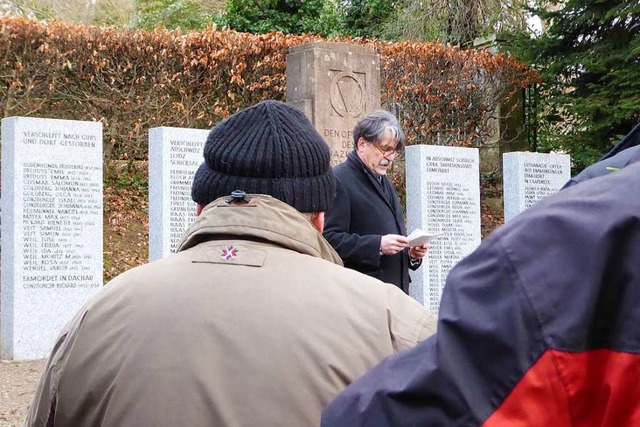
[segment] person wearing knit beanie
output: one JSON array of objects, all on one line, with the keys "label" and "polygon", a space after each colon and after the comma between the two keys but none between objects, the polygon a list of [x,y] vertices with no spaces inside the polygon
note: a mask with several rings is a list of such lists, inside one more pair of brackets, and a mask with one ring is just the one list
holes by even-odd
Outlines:
[{"label": "person wearing knit beanie", "polygon": [[203,207],[219,197],[230,195],[233,190],[240,190],[249,193],[270,195],[286,203],[301,212],[312,213],[326,211],[332,206],[336,185],[330,165],[330,152],[328,146],[304,114],[295,107],[276,101],[269,100],[261,102],[232,116],[215,126],[208,136],[204,150],[204,162],[196,172],[192,187],[192,199]]},{"label": "person wearing knit beanie", "polygon": [[112,280],[69,322],[57,340],[24,424],[28,427],[125,426],[318,426],[322,409],[345,387],[388,356],[415,346],[435,333],[435,319],[419,304],[396,287],[343,267],[340,256],[323,237],[324,211],[331,207],[336,190],[329,148],[302,112],[282,102],[266,101],[245,109],[216,125],[209,134],[203,151],[204,161],[193,178],[192,193],[198,217],[185,232],[176,253],[124,273]]}]

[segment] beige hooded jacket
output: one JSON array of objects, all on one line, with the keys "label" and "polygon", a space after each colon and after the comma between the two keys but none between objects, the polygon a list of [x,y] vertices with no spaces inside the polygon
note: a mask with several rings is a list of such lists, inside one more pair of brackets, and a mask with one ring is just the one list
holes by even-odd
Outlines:
[{"label": "beige hooded jacket", "polygon": [[252,202],[240,207],[228,206],[223,198],[210,204],[187,232],[176,255],[130,270],[111,281],[64,329],[52,353],[26,422],[27,426],[86,427],[181,426],[318,426],[321,410],[342,389],[390,354],[412,347],[435,331],[435,322],[420,305],[397,288],[343,267],[336,253],[304,216],[284,203],[267,196],[250,196]]}]

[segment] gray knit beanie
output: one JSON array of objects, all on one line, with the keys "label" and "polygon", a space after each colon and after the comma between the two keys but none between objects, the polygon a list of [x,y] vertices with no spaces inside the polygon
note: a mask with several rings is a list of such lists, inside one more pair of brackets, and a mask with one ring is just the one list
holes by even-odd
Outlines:
[{"label": "gray knit beanie", "polygon": [[209,134],[204,149],[204,162],[196,172],[192,187],[192,199],[203,206],[222,196],[230,195],[233,190],[241,190],[249,194],[265,194],[273,196],[302,212],[308,213],[326,211],[331,207],[335,193],[335,181],[330,165],[330,149],[304,114],[296,108],[278,101],[264,101],[237,113],[216,125]]}]

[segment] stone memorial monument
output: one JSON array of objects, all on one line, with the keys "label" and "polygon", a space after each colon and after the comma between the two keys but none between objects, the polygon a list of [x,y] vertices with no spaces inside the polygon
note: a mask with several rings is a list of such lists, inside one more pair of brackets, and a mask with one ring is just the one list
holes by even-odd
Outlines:
[{"label": "stone memorial monument", "polygon": [[481,226],[479,171],[479,154],[477,148],[464,148],[443,146],[415,145],[406,148],[406,187],[408,230],[409,234],[418,227],[428,233],[442,233],[431,242],[431,247],[424,259],[422,267],[415,271],[410,272],[412,280],[410,288],[410,295],[420,302],[433,314],[437,315],[442,292],[448,272],[454,265],[478,246],[481,240]]},{"label": "stone memorial monument", "polygon": [[10,117],[2,120],[2,203],[1,332],[1,357],[8,359],[36,359],[48,356],[60,331],[84,303],[103,286],[103,182],[102,123],[20,117]]},{"label": "stone memorial monument", "polygon": [[361,46],[343,43],[323,42],[315,42],[292,47],[287,56],[286,70],[287,84],[287,101],[304,111],[315,127],[329,145],[332,153],[332,165],[337,165],[346,159],[347,153],[353,149],[353,139],[352,130],[357,121],[365,115],[380,108],[380,57],[372,50]]},{"label": "stone memorial monument", "polygon": [[150,128],[149,135],[149,257],[151,262],[174,253],[185,230],[196,220],[195,211],[196,206],[191,197],[191,186],[193,177],[199,166],[203,161],[203,150],[209,130],[166,127]]},{"label": "stone memorial monument", "polygon": [[504,209],[504,221],[506,222],[544,197],[557,191],[571,178],[570,161],[570,156],[565,154],[552,154],[528,152],[512,152],[503,154],[503,187]]},{"label": "stone memorial monument", "polygon": [[[526,115],[525,100],[525,90],[514,88],[510,95],[501,99],[486,123],[489,133],[480,148],[481,172],[494,172],[501,168],[501,158],[503,154],[509,152],[526,150],[529,146],[530,136],[525,126]],[[511,42],[502,35],[493,34],[473,40],[473,48],[477,50],[487,50],[495,55],[501,52],[505,53],[510,51]],[[482,86],[482,77],[480,82]]]}]

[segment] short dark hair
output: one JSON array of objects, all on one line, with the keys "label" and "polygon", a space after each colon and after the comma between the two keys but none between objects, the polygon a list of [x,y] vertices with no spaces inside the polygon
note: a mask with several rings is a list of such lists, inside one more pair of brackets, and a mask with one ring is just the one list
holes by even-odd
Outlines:
[{"label": "short dark hair", "polygon": [[357,149],[358,140],[362,137],[366,141],[378,144],[382,141],[386,133],[387,129],[390,130],[394,138],[397,142],[396,150],[401,150],[404,146],[406,142],[406,137],[396,117],[388,111],[379,110],[367,115],[358,121],[353,130],[354,144],[354,149]]}]

